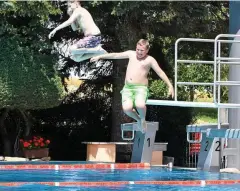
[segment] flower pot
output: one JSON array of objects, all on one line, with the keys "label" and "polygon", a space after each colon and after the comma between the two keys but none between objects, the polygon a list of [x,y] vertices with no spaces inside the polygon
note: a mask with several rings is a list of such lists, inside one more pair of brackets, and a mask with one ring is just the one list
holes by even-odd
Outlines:
[{"label": "flower pot", "polygon": [[49,148],[40,148],[38,149],[23,149],[23,153],[25,158],[31,158],[29,159],[38,158],[48,157],[49,153]]}]

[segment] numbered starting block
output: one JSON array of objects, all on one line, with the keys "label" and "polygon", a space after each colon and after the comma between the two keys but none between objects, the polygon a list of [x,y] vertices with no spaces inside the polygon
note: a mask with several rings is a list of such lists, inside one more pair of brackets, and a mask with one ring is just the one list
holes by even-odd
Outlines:
[{"label": "numbered starting block", "polygon": [[[139,128],[138,129],[137,123],[126,123],[121,125],[122,136],[123,140],[134,140],[133,150],[131,160],[132,163],[150,163],[152,158],[152,154],[154,146],[156,132],[158,129],[158,122],[147,122],[147,127],[145,133],[142,133]],[[127,133],[128,132],[132,135],[129,137],[125,137],[125,133]]]},{"label": "numbered starting block", "polygon": [[[228,130],[229,125],[227,124],[223,124],[221,125],[221,129],[218,129],[218,125],[216,124],[199,124],[195,125],[189,125],[186,127],[187,135],[187,141],[190,143],[201,143],[200,152],[198,156],[198,160],[197,169],[201,170],[212,171],[219,171],[220,169],[221,163],[221,159],[223,155],[222,151],[224,146],[222,138],[230,138],[225,134],[227,133],[229,129]],[[200,135],[198,140],[191,140],[190,138],[190,134],[193,133],[199,133]]]}]

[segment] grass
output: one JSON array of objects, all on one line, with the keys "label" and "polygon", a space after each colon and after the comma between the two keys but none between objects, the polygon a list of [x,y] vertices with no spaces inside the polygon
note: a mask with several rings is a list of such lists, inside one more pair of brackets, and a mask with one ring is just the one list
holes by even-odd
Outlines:
[{"label": "grass", "polygon": [[[211,123],[217,123],[217,112],[218,112],[216,108],[195,108],[194,111],[195,115],[195,119],[196,119],[194,123],[198,124]],[[202,102],[212,102],[212,98],[197,98],[197,100],[195,101]]]},{"label": "grass", "polygon": [[194,111],[196,115],[196,119],[195,123],[199,124],[208,123],[217,123],[217,109],[213,108],[195,108]]}]

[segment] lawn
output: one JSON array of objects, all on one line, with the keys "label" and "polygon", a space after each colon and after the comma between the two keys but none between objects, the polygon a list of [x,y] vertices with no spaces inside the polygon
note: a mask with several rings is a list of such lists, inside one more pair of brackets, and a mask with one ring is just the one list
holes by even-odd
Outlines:
[{"label": "lawn", "polygon": [[195,117],[194,123],[198,124],[209,123],[217,123],[217,109],[213,108],[196,108],[194,109]]},{"label": "lawn", "polygon": [[[195,118],[194,123],[198,124],[209,123],[217,123],[217,116],[218,110],[215,108],[194,108],[194,110]],[[194,101],[203,102],[212,102],[213,99],[212,98],[208,98],[204,97],[206,98],[196,98],[198,99]]]}]

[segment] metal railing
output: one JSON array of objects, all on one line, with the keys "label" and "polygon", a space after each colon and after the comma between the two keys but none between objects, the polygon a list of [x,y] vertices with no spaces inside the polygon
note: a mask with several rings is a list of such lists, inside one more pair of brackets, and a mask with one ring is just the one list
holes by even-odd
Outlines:
[{"label": "metal railing", "polygon": [[[240,65],[240,58],[235,58],[221,57],[221,43],[240,43],[240,40],[220,40],[220,38],[229,38],[240,37],[240,35],[226,34],[219,34],[215,39],[211,39],[189,38],[180,38],[176,41],[175,46],[175,98],[174,102],[179,102],[177,97],[178,89],[178,85],[183,85],[190,86],[188,85],[209,86],[213,86],[213,103],[209,102],[201,102],[203,105],[203,107],[214,107],[218,109],[218,128],[222,127],[221,126],[220,119],[220,108],[240,108],[240,104],[234,103],[221,103],[221,91],[220,93],[221,86],[240,86],[240,81],[221,81],[221,64],[236,65]],[[213,82],[186,82],[178,81],[178,63],[185,64],[209,64],[213,65]],[[213,60],[186,60],[178,59],[178,48],[180,42],[191,42],[214,43],[214,56]],[[197,102],[195,105],[188,102],[187,101],[185,106],[193,107],[197,106]],[[173,105],[179,105],[178,103]],[[184,103],[181,104],[184,105]]]}]

